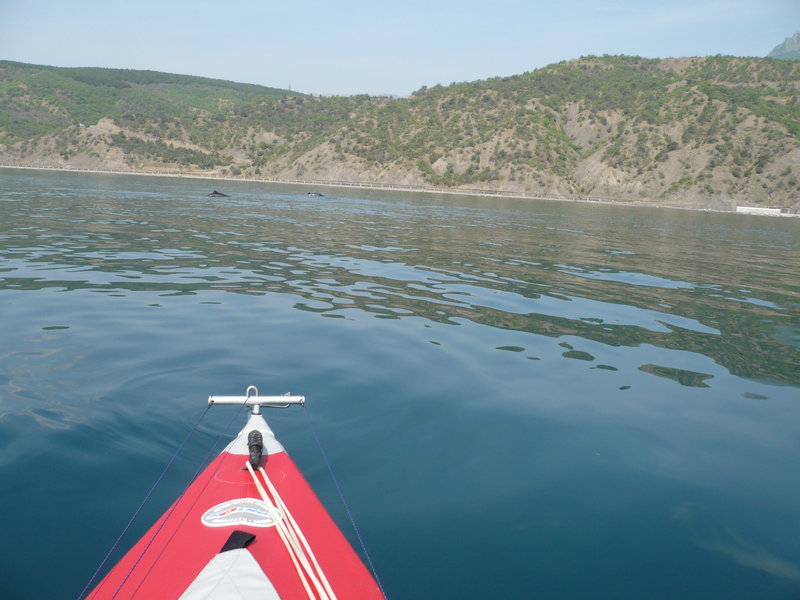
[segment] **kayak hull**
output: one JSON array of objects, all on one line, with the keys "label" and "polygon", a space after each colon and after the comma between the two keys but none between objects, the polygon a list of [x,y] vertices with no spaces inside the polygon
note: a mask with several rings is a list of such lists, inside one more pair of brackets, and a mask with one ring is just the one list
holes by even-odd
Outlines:
[{"label": "kayak hull", "polygon": [[308,593],[275,524],[264,507],[259,491],[250,473],[245,467],[248,457],[242,453],[243,441],[254,426],[269,433],[264,447],[270,450],[261,460],[261,465],[304,535],[336,597],[342,599],[383,598],[380,588],[320,502],[296,465],[272,435],[260,415],[252,415],[248,424],[233,443],[214,460],[87,597],[91,600],[127,600],[132,598],[169,600],[181,598],[207,564],[218,555],[235,530],[256,536],[246,549],[252,556],[281,599],[308,598]]}]

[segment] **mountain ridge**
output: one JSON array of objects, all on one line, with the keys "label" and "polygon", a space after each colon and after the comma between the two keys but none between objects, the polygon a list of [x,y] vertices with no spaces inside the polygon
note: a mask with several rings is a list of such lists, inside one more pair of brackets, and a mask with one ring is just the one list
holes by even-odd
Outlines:
[{"label": "mountain ridge", "polygon": [[791,36],[787,38],[780,44],[773,49],[768,55],[767,57],[785,60],[800,60],[800,32],[796,32]]},{"label": "mountain ridge", "polygon": [[757,58],[709,57],[661,59],[621,56],[589,56],[512,76],[422,88],[407,98],[370,97],[317,97],[245,84],[165,74],[102,69],[58,74],[78,83],[49,81],[50,88],[38,89],[23,64],[0,61],[0,162],[8,164],[205,174],[257,178],[371,182],[393,185],[432,185],[453,189],[503,190],[534,195],[582,195],[655,202],[668,205],[729,209],[737,203],[799,207],[800,203],[800,105],[800,62]]}]

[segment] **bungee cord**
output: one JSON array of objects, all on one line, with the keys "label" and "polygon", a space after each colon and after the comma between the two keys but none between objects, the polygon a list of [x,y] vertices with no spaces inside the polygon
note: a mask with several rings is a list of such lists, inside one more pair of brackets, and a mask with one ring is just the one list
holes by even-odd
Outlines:
[{"label": "bungee cord", "polygon": [[[248,460],[245,465],[265,505],[290,556],[307,594],[309,599],[336,600],[336,597],[303,534],[293,517],[262,467],[258,471],[272,494],[271,499]],[[317,595],[313,593],[308,580],[314,588]]]}]

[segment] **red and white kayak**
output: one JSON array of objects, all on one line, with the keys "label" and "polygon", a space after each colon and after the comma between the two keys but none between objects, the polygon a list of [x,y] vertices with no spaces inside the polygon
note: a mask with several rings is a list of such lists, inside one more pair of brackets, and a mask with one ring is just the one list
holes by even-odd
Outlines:
[{"label": "red and white kayak", "polygon": [[335,524],[260,413],[260,406],[282,406],[305,403],[302,396],[258,396],[251,386],[246,397],[210,396],[209,404],[248,404],[251,412],[246,426],[88,596],[88,600],[118,599],[165,600],[294,599],[343,600],[384,598],[381,589]]}]

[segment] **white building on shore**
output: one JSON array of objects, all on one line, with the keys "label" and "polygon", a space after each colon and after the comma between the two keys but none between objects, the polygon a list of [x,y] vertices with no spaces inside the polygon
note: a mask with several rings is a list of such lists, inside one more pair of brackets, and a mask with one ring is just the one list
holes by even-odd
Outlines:
[{"label": "white building on shore", "polygon": [[779,208],[760,207],[750,206],[736,206],[736,212],[742,214],[773,216],[779,216],[784,213],[788,213],[788,210]]}]

